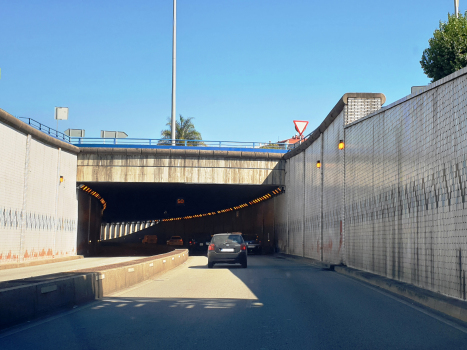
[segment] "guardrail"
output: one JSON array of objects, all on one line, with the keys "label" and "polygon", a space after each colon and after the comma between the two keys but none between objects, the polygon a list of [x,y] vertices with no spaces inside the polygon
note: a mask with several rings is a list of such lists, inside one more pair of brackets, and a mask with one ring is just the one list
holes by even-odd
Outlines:
[{"label": "guardrail", "polygon": [[149,147],[154,146],[173,146],[196,147],[236,148],[249,148],[264,149],[289,150],[289,144],[283,143],[255,142],[225,141],[190,140],[175,140],[173,145],[171,139],[152,139],[130,138],[89,138],[71,137],[71,143],[77,146],[94,146],[98,145],[111,147],[116,145],[119,146],[144,146]]},{"label": "guardrail", "polygon": [[60,140],[71,143],[70,142],[70,136],[51,128],[31,118],[21,117],[18,118],[21,119],[21,120],[34,128]]},{"label": "guardrail", "polygon": [[47,126],[31,118],[18,117],[24,122],[38,130],[57,139],[67,142],[79,147],[99,146],[110,147],[114,146],[119,147],[138,147],[136,146],[151,147],[164,146],[171,147],[175,146],[182,147],[203,147],[226,148],[235,148],[272,150],[283,151],[287,152],[300,145],[299,141],[294,144],[282,143],[260,142],[224,141],[190,140],[175,140],[173,145],[171,139],[155,139],[133,138],[101,138],[79,137],[71,137],[61,132]]}]

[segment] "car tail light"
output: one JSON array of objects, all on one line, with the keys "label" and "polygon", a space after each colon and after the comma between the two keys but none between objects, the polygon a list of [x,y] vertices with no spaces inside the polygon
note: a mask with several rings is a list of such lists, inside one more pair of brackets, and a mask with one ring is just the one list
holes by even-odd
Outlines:
[{"label": "car tail light", "polygon": [[189,244],[192,244],[192,241],[189,241]]},{"label": "car tail light", "polygon": [[210,244],[208,248],[208,250],[212,251],[215,250],[215,244]]},{"label": "car tail light", "polygon": [[242,242],[241,246],[241,250],[244,251],[246,250],[246,244],[243,244]]}]

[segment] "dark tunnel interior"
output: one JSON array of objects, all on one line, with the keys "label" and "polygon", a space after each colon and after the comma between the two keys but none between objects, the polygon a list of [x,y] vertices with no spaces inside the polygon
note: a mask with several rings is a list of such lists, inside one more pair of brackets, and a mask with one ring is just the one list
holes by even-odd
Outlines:
[{"label": "dark tunnel interior", "polygon": [[107,207],[103,214],[102,222],[120,222],[153,220],[186,216],[206,213],[229,208],[242,204],[264,195],[277,188],[277,186],[265,185],[229,185],[197,184],[149,183],[112,183],[86,182],[85,184],[101,195],[107,203]]}]

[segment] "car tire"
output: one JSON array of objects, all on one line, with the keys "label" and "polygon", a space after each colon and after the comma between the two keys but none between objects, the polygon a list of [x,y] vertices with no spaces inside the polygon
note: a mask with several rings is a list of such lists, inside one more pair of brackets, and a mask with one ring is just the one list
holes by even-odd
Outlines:
[{"label": "car tire", "polygon": [[245,261],[241,264],[242,268],[247,268],[247,261]]},{"label": "car tire", "polygon": [[214,264],[213,262],[208,262],[208,268],[213,268]]}]

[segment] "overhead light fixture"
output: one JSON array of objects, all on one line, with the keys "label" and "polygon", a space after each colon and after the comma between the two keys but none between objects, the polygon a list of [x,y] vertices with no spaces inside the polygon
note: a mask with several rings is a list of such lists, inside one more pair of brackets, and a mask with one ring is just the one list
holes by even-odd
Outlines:
[{"label": "overhead light fixture", "polygon": [[316,164],[317,169],[318,168],[321,168],[321,162],[318,160]]},{"label": "overhead light fixture", "polygon": [[338,145],[338,149],[341,150],[343,150],[345,147],[344,141],[342,140],[340,140]]}]

